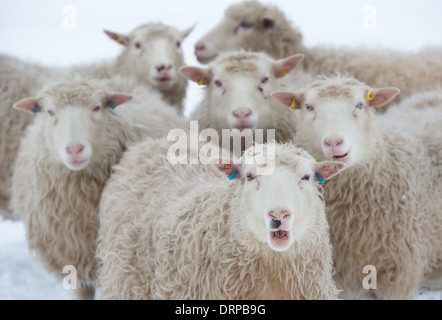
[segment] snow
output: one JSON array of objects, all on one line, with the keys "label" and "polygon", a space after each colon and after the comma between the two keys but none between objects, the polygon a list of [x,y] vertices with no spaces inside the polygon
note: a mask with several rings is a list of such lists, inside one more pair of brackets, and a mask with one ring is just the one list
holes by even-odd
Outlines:
[{"label": "snow", "polygon": [[[199,65],[193,54],[193,47],[197,40],[221,19],[225,8],[238,0],[220,0],[216,1],[188,0],[184,1],[172,0],[153,1],[149,0],[45,0],[33,1],[25,0],[0,0],[0,53],[6,53],[51,66],[65,66],[115,58],[120,53],[120,47],[105,36],[102,30],[106,29],[123,33],[128,32],[138,25],[151,21],[159,21],[184,29],[197,23],[193,32],[183,43],[183,51],[187,65]],[[302,31],[306,46],[319,45],[385,47],[408,51],[415,51],[426,46],[442,46],[442,39],[436,31],[442,29],[440,14],[442,10],[442,2],[435,0],[332,0],[263,0],[262,2],[278,5]],[[19,222],[4,221],[0,220],[0,299],[71,299],[72,292],[63,288],[62,281],[47,273],[27,249],[23,224]],[[202,98],[202,90],[195,84],[190,82],[185,114],[188,115]],[[433,299],[442,300],[442,291],[424,291],[415,299]],[[68,19],[72,8],[76,11],[75,27],[71,29]],[[376,20],[371,20],[373,9],[376,13]]]}]

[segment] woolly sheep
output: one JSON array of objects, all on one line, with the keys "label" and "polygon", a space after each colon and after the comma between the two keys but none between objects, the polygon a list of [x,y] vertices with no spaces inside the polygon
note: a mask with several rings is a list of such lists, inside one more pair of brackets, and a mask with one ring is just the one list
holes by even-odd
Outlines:
[{"label": "woolly sheep", "polygon": [[[144,141],[126,153],[105,188],[100,206],[100,226],[97,254],[100,261],[100,281],[105,299],[335,299],[337,293],[332,276],[332,258],[324,206],[314,172],[319,172],[325,179],[329,179],[343,168],[343,163],[317,162],[304,151],[290,144],[257,145],[246,150],[240,166],[229,163],[216,165],[230,177],[235,168],[237,177],[230,181],[212,165],[172,165],[167,160],[168,144],[161,141]],[[272,166],[272,173],[265,171]]]},{"label": "woolly sheep", "polygon": [[[431,149],[413,128],[414,123],[434,121],[440,123],[440,116],[435,119],[425,116],[425,108],[408,119],[408,126],[398,129],[394,118],[380,120],[373,110],[390,101],[399,93],[399,89],[389,87],[373,89],[361,82],[350,77],[335,76],[331,77],[322,77],[298,93],[274,92],[274,96],[287,106],[295,104],[298,115],[295,142],[312,154],[317,160],[326,159],[344,162],[347,166],[344,172],[328,183],[324,191],[336,270],[335,278],[338,289],[342,289],[344,298],[358,298],[370,296],[385,299],[411,299],[416,295],[425,278],[442,260],[442,221],[440,189],[442,183],[434,175],[434,163],[429,156]],[[376,288],[363,285],[364,271],[367,266],[374,266],[376,270]],[[404,118],[409,113],[405,109]]]},{"label": "woolly sheep", "polygon": [[[204,98],[190,119],[199,121],[200,129],[213,128],[221,137],[223,129],[239,129],[235,134],[243,135],[248,132],[244,129],[264,129],[264,135],[267,129],[276,129],[275,136],[277,141],[285,142],[292,138],[293,132],[293,116],[290,110],[286,110],[274,99],[270,95],[271,91],[282,87],[278,80],[291,71],[302,59],[302,55],[295,55],[284,59],[274,60],[264,53],[249,52],[242,50],[235,52],[231,52],[222,54],[206,68],[192,67],[182,67],[181,72],[189,79],[202,85],[206,85],[206,90]],[[298,79],[307,83],[307,79]],[[265,136],[262,142],[267,141]],[[249,146],[245,145],[242,150]],[[233,130],[231,136],[235,135]]]},{"label": "woolly sheep", "polygon": [[[132,92],[137,85],[145,85],[145,90],[150,92],[155,96],[147,99],[157,101],[157,95],[154,91],[160,92],[162,97],[182,113],[182,101],[185,96],[187,80],[177,72],[178,68],[183,65],[182,53],[178,45],[193,29],[188,29],[181,32],[173,27],[151,23],[137,28],[127,36],[106,31],[108,35],[121,43],[126,45],[125,49],[115,62],[97,63],[85,66],[78,66],[66,69],[45,67],[37,64],[25,62],[9,56],[0,55],[0,92],[2,99],[0,106],[0,116],[2,123],[0,130],[0,212],[5,213],[4,218],[11,218],[11,213],[8,209],[8,202],[10,198],[10,189],[13,165],[24,131],[33,119],[31,114],[12,111],[12,104],[26,96],[33,96],[49,82],[57,80],[67,73],[80,73],[85,76],[112,79],[123,76],[134,77],[136,81],[126,78],[132,87],[125,85],[125,91]],[[156,72],[155,66],[164,64],[166,67]],[[142,49],[135,48],[135,43],[141,43]],[[162,75],[157,82],[155,79],[158,75]],[[138,87],[137,91],[142,92],[142,88]],[[157,104],[166,105],[158,101]],[[160,56],[163,60],[158,60]]]},{"label": "woolly sheep", "polygon": [[[25,225],[29,248],[35,252],[48,271],[61,275],[63,268],[68,265],[74,266],[77,271],[79,289],[75,291],[75,297],[80,299],[93,298],[96,278],[95,243],[99,226],[98,215],[98,208],[102,190],[111,173],[111,167],[118,162],[127,144],[134,143],[141,134],[151,130],[152,136],[157,137],[165,134],[166,128],[159,115],[150,115],[155,106],[145,106],[145,110],[141,110],[138,122],[134,122],[131,114],[140,110],[139,106],[128,101],[131,97],[125,94],[110,93],[97,81],[72,76],[62,81],[49,85],[34,98],[28,98],[15,103],[14,108],[36,113],[36,119],[28,128],[19,150],[12,179],[12,191],[11,206],[13,212],[20,215]],[[118,106],[125,102],[129,117],[124,117]],[[140,128],[143,123],[146,129]]]},{"label": "woolly sheep", "polygon": [[187,80],[179,74],[178,69],[184,65],[184,59],[181,47],[181,43],[192,31],[193,27],[180,31],[174,27],[165,25],[161,23],[148,23],[135,29],[127,35],[126,35],[105,30],[105,33],[119,44],[124,45],[124,49],[116,61],[99,65],[82,67],[76,67],[75,70],[96,78],[111,78],[114,74],[118,74],[135,77],[139,84],[144,84],[158,90],[169,104],[176,106],[182,114],[183,108],[183,101],[186,95],[187,84]]},{"label": "woolly sheep", "polygon": [[[442,49],[426,49],[415,53],[411,53],[375,48],[346,48],[316,47],[308,48],[303,45],[303,37],[298,28],[294,27],[281,10],[275,6],[262,4],[257,1],[246,1],[231,5],[226,11],[224,18],[195,45],[195,53],[200,63],[207,63],[216,57],[219,52],[242,48],[257,51],[263,51],[278,59],[297,53],[305,54],[304,70],[312,75],[331,74],[338,72],[345,72],[358,79],[377,87],[382,87],[394,82],[401,89],[401,95],[397,100],[404,98],[414,93],[442,84]],[[382,112],[386,107],[377,109]]]}]

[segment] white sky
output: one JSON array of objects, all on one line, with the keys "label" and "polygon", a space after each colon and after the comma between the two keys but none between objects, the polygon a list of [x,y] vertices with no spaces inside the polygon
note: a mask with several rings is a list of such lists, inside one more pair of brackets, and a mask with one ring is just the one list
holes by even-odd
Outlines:
[{"label": "white sky", "polygon": [[[121,49],[119,45],[107,38],[102,31],[104,28],[118,32],[125,33],[146,22],[162,22],[183,29],[197,23],[193,32],[183,43],[186,65],[199,65],[194,56],[193,47],[197,40],[216,24],[222,17],[226,8],[237,0],[186,0],[182,1],[174,0],[40,0],[0,0],[0,53],[6,53],[50,65],[67,66],[71,64],[87,63],[117,56]],[[292,21],[303,32],[305,44],[309,46],[320,44],[353,46],[360,45],[375,47],[381,46],[403,50],[416,50],[424,46],[442,46],[442,18],[442,1],[434,0],[277,0],[263,2],[276,5],[281,8]],[[77,29],[65,29],[63,25],[66,16],[63,12],[63,8],[68,5],[73,5],[77,10]],[[373,6],[376,10],[377,17],[375,30],[364,28],[364,9],[368,6]],[[201,96],[201,92],[194,83],[190,83],[186,106],[192,108]]]}]

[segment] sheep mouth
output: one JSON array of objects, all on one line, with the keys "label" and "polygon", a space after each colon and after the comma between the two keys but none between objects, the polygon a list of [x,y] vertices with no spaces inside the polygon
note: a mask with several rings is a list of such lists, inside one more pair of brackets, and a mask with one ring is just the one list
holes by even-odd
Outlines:
[{"label": "sheep mouth", "polygon": [[348,152],[342,155],[336,155],[332,156],[332,159],[336,161],[338,161],[345,162],[349,157],[349,153],[351,152]]},{"label": "sheep mouth", "polygon": [[159,77],[155,78],[156,83],[161,86],[169,85],[171,83],[172,79],[170,76],[165,76],[163,77]]},{"label": "sheep mouth", "polygon": [[274,248],[278,248],[282,249],[286,247],[290,240],[290,232],[285,230],[277,230],[275,231],[270,231],[269,238],[271,244]]}]

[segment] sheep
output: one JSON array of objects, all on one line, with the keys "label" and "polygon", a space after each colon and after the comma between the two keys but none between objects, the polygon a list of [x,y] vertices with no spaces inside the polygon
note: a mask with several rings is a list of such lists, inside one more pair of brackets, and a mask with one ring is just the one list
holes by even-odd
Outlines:
[{"label": "sheep", "polygon": [[[35,120],[27,129],[18,153],[12,179],[11,210],[22,218],[25,226],[29,249],[35,252],[47,270],[61,276],[64,267],[70,265],[76,268],[79,287],[74,293],[75,298],[84,299],[93,298],[96,278],[95,243],[99,226],[98,208],[102,190],[111,173],[111,167],[117,163],[128,145],[142,139],[141,134],[150,132],[153,137],[160,137],[167,132],[166,125],[161,119],[160,112],[157,116],[152,112],[157,106],[145,106],[143,110],[136,101],[132,104],[130,95],[119,93],[112,93],[104,88],[99,81],[72,75],[66,79],[50,84],[34,98],[26,98],[14,104],[14,108],[36,114]],[[119,106],[125,102],[129,116],[125,117]],[[132,113],[140,112],[138,121]]]},{"label": "sheep", "polygon": [[[191,120],[198,120],[201,129],[211,128],[216,130],[221,137],[223,129],[239,129],[236,134],[243,135],[248,132],[250,133],[256,129],[276,129],[275,136],[276,141],[285,142],[291,139],[294,130],[293,125],[292,113],[284,108],[274,99],[270,96],[270,92],[283,86],[277,81],[291,71],[302,59],[302,55],[296,55],[278,60],[274,60],[264,53],[249,52],[241,50],[222,54],[206,68],[192,67],[184,67],[179,70],[190,80],[206,86],[207,90],[201,103],[191,116]],[[306,83],[310,82],[310,77],[297,79],[298,81]],[[246,144],[242,147],[241,151],[250,146]],[[266,137],[260,142],[266,142]],[[233,130],[231,136],[235,135]],[[227,149],[227,145],[222,145]]]},{"label": "sheep", "polygon": [[[282,58],[295,53],[305,54],[304,71],[313,75],[330,74],[337,72],[345,72],[360,80],[377,87],[385,86],[390,83],[394,83],[401,88],[401,95],[396,101],[426,89],[433,89],[435,85],[442,85],[442,52],[441,48],[423,49],[415,53],[411,53],[375,48],[362,47],[358,48],[304,47],[302,34],[298,28],[293,26],[282,11],[275,6],[262,4],[257,1],[245,1],[232,5],[226,10],[224,18],[211,30],[195,44],[195,54],[200,63],[206,63],[214,59],[220,52],[242,48],[250,50],[266,52],[276,59]],[[388,107],[378,108],[378,112],[382,112]]]},{"label": "sheep", "polygon": [[187,86],[187,80],[178,73],[178,69],[184,65],[184,58],[181,48],[181,44],[184,40],[192,31],[194,27],[189,28],[181,31],[174,27],[158,23],[147,23],[135,29],[127,35],[106,30],[104,32],[112,39],[125,47],[120,55],[114,62],[82,67],[80,66],[74,67],[75,71],[96,78],[111,78],[115,73],[128,76],[132,76],[136,78],[140,84],[144,84],[158,90],[169,104],[176,106],[181,113],[183,112],[183,100],[185,99]]},{"label": "sheep", "polygon": [[[144,84],[147,91],[151,92],[155,97],[147,99],[158,101],[154,91],[158,91],[168,104],[174,105],[181,114],[183,110],[182,100],[184,99],[187,85],[187,80],[177,73],[177,69],[183,65],[182,53],[179,47],[180,42],[191,32],[192,28],[180,32],[175,28],[160,24],[150,23],[136,29],[126,36],[106,31],[109,36],[126,47],[116,61],[90,64],[90,65],[65,68],[52,68],[22,61],[16,58],[0,54],[0,92],[2,99],[0,106],[0,117],[2,121],[0,132],[0,210],[5,218],[12,219],[12,215],[8,208],[13,164],[20,145],[20,140],[26,128],[33,119],[31,114],[12,111],[12,104],[22,98],[28,96],[33,96],[49,82],[57,80],[68,74],[81,74],[87,77],[95,77],[107,79],[124,76],[133,87],[125,86],[127,92],[131,92],[136,86]],[[154,69],[159,65],[164,65],[164,68]],[[135,48],[138,43],[143,48]],[[137,91],[142,92],[142,88],[138,87]],[[128,79],[132,76],[136,81]],[[162,77],[155,80],[158,75]],[[160,102],[156,104],[165,105]]]},{"label": "sheep", "polygon": [[[97,254],[100,264],[99,277],[104,299],[336,299],[337,292],[332,275],[332,254],[325,214],[325,208],[314,171],[327,180],[341,171],[345,164],[327,161],[318,163],[306,152],[291,144],[258,144],[246,150],[240,164],[236,165],[228,161],[214,161],[215,165],[173,165],[167,161],[168,145],[162,140],[148,140],[137,145],[126,153],[105,188],[100,205],[100,227]],[[225,173],[230,177],[231,181],[225,178]]]},{"label": "sheep", "polygon": [[[278,91],[271,94],[286,106],[292,106],[298,114],[294,142],[306,150],[319,161],[325,159],[343,162],[347,165],[345,171],[328,183],[324,189],[336,270],[335,278],[338,289],[343,290],[343,298],[354,298],[371,297],[385,299],[411,299],[416,295],[424,280],[442,260],[442,220],[440,190],[442,183],[433,173],[441,170],[435,167],[430,155],[432,147],[420,138],[422,134],[412,129],[416,123],[433,123],[428,125],[438,130],[427,134],[440,136],[441,115],[434,119],[434,108],[424,108],[408,117],[407,126],[395,125],[396,119],[376,116],[373,110],[389,102],[399,93],[399,89],[391,87],[373,89],[352,77],[337,75],[332,77],[321,77],[299,92],[294,93]],[[376,283],[363,286],[365,267],[375,266]],[[401,114],[404,118],[410,113],[406,110]],[[427,117],[426,110],[430,112]]]}]

